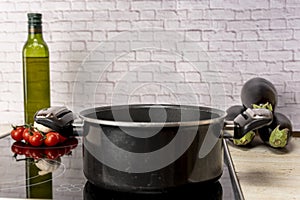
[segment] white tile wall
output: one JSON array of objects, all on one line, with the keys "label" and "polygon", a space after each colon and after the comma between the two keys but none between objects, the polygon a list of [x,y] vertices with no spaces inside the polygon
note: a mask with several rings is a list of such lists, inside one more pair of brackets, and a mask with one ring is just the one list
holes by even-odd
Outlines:
[{"label": "white tile wall", "polygon": [[[6,0],[0,2],[0,123],[21,123],[23,118],[22,63],[21,50],[27,36],[27,12],[43,12],[44,36],[49,46],[51,54],[51,94],[53,105],[66,105],[76,110],[78,106],[90,106],[107,104],[111,102],[122,102],[122,98],[130,102],[183,103],[195,103],[203,105],[226,107],[235,104],[240,104],[240,91],[244,82],[255,76],[263,77],[273,82],[278,90],[279,98],[278,111],[285,113],[293,122],[295,129],[300,130],[300,6],[297,0],[248,0],[238,1],[216,0],[109,0],[105,1],[87,0],[59,0],[45,1],[41,0],[21,1]],[[222,87],[221,91],[212,91]],[[96,52],[90,53],[95,48]],[[129,94],[131,98],[125,98]]]}]

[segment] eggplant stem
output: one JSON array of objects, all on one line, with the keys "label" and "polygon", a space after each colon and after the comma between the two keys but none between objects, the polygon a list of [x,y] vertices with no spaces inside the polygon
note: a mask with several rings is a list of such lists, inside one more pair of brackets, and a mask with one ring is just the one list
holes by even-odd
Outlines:
[{"label": "eggplant stem", "polygon": [[267,109],[271,111],[273,111],[273,109],[272,104],[271,104],[268,102],[264,104],[258,104],[260,105],[254,104],[252,104],[252,107],[255,109],[261,109],[262,108]]},{"label": "eggplant stem", "polygon": [[247,133],[241,138],[239,139],[233,139],[234,144],[237,145],[241,146],[242,145],[246,145],[250,143],[253,139],[255,136],[255,132],[253,131],[251,131]]},{"label": "eggplant stem", "polygon": [[270,147],[271,146],[277,148],[281,148],[286,146],[288,137],[288,133],[289,129],[285,128],[281,130],[279,129],[280,125],[278,125],[271,133],[269,140]]}]

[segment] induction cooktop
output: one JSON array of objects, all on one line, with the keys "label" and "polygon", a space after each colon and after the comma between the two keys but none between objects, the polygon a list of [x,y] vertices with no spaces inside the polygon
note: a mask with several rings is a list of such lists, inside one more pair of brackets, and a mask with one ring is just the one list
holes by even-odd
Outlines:
[{"label": "induction cooktop", "polygon": [[92,200],[96,199],[113,200],[133,200],[137,199],[150,200],[187,198],[200,199],[221,199],[223,200],[244,199],[237,179],[234,170],[226,140],[224,138],[224,172],[218,182],[207,184],[197,184],[195,183],[176,188],[171,190],[153,193],[131,193],[112,191],[97,187],[88,182],[83,173],[82,150],[82,138],[78,137],[71,141],[67,148],[38,149],[31,149],[25,148],[19,143],[15,143],[9,136],[4,138],[0,139],[0,157],[1,161],[0,168],[0,199],[8,199],[13,198],[24,199],[28,198],[43,199],[76,200],[79,199]]}]

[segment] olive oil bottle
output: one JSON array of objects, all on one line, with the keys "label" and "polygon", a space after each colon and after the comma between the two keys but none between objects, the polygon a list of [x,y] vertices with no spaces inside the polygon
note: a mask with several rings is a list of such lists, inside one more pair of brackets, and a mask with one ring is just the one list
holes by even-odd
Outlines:
[{"label": "olive oil bottle", "polygon": [[[24,121],[28,124],[33,124],[34,120],[34,114],[39,110],[43,108],[50,107],[50,86],[49,63],[49,51],[46,43],[43,38],[42,29],[42,14],[38,13],[28,13],[28,37],[23,49],[23,63],[24,107]],[[25,168],[26,172],[26,192],[27,198],[39,198],[52,199],[52,174],[50,173],[42,176],[38,174],[40,170],[35,164],[35,160],[31,159],[27,159]]]},{"label": "olive oil bottle", "polygon": [[46,43],[43,38],[42,29],[42,15],[38,13],[28,13],[28,37],[26,42],[23,48],[23,70],[24,92],[24,111],[25,123],[33,123],[35,119],[33,119],[35,112],[43,108],[50,107],[50,89],[49,56],[49,52],[48,47]]}]

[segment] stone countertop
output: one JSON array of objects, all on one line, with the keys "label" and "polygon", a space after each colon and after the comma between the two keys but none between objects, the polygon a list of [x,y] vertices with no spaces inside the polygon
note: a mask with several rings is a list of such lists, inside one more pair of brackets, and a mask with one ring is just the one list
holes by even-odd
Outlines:
[{"label": "stone countertop", "polygon": [[266,146],[257,135],[249,147],[240,147],[236,146],[230,142],[228,142],[229,149],[241,187],[245,200],[255,200],[257,199],[264,200],[300,199],[300,137],[293,137],[288,145],[282,149],[276,149]]}]

